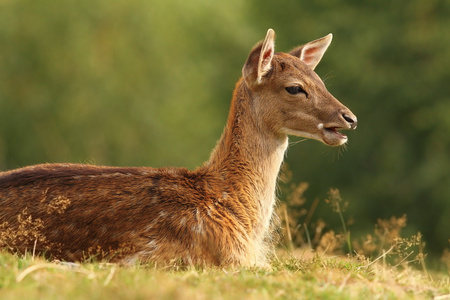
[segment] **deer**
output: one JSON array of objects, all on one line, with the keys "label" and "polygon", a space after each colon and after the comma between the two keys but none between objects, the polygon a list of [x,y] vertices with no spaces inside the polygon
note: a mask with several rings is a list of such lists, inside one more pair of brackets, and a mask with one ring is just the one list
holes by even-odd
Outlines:
[{"label": "deer", "polygon": [[64,163],[39,164],[6,171],[0,173],[0,246],[21,253],[41,253],[52,258],[67,261],[81,261],[91,258],[126,264],[145,262],[165,265],[176,262],[186,265],[205,266],[264,266],[273,250],[273,224],[275,217],[277,181],[291,135],[320,141],[328,146],[337,147],[347,143],[348,137],[340,131],[356,129],[357,117],[330,93],[314,70],[332,41],[332,33],[298,47],[288,53],[274,52],[275,31],[269,28],[264,39],[253,47],[242,69],[242,76],[236,83],[226,124],[221,136],[207,161],[193,171],[183,168],[119,167]]}]

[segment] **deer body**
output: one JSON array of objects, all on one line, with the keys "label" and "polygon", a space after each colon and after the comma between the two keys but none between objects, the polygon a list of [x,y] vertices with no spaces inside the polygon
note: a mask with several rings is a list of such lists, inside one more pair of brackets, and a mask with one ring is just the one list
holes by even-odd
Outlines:
[{"label": "deer body", "polygon": [[264,265],[271,243],[270,226],[274,213],[276,181],[288,143],[288,134],[317,139],[331,146],[339,146],[347,141],[347,137],[336,130],[356,128],[356,117],[327,91],[321,80],[313,71],[331,41],[331,35],[294,49],[290,54],[274,52],[274,31],[269,30],[264,41],[254,46],[243,68],[243,76],[236,85],[226,126],[210,158],[204,165],[193,171],[177,168],[125,168],[70,164],[48,164],[32,166],[0,173],[0,246],[23,252],[37,250],[65,260],[81,260],[92,255],[126,263],[136,260],[167,263],[173,260],[181,260],[184,264],[203,265]]}]

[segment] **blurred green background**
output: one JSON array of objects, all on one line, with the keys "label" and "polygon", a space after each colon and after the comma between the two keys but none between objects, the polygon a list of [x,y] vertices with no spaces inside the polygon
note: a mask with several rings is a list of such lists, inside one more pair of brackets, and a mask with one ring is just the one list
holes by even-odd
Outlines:
[{"label": "blurred green background", "polygon": [[[297,182],[309,181],[308,199],[325,198],[329,187],[337,187],[350,205],[345,215],[354,222],[350,229],[354,235],[371,232],[377,219],[407,214],[410,233],[422,232],[427,243],[425,251],[437,257],[450,244],[450,2],[442,0],[378,1],[236,1],[182,1],[130,0],[126,1],[82,0],[53,1],[45,0],[0,0],[0,171],[45,162],[68,162],[126,166],[186,166],[193,169],[207,159],[225,124],[232,92],[251,47],[264,37],[269,26],[277,32],[277,51],[284,51],[332,32],[334,40],[316,71],[324,79],[330,91],[359,117],[358,130],[349,133],[349,145],[346,151],[329,148],[316,141],[304,142],[291,146],[287,160]],[[321,200],[315,217],[324,219],[330,226],[339,225],[339,220]]]}]

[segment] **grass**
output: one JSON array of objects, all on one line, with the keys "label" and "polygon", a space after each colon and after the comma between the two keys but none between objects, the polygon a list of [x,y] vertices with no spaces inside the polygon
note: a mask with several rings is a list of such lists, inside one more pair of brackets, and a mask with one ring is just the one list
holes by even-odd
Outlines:
[{"label": "grass", "polygon": [[38,258],[14,255],[4,252],[0,252],[0,299],[181,299],[369,299],[450,299],[450,290],[449,277],[442,274],[433,279],[426,274],[406,266],[398,267],[383,266],[380,261],[373,263],[355,258],[332,256],[323,256],[307,251],[297,250],[292,253],[281,253],[268,269],[229,269],[209,268],[205,269],[187,268],[179,268],[175,265],[169,268],[162,268],[146,265],[137,265],[130,267],[123,267],[113,264],[92,263],[70,264],[51,262]]}]

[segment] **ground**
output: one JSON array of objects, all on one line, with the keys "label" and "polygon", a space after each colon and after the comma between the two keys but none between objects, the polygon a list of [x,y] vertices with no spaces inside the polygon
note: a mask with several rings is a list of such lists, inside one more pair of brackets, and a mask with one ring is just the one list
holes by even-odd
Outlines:
[{"label": "ground", "polygon": [[381,259],[375,262],[353,258],[322,255],[301,250],[292,253],[278,255],[267,269],[212,268],[202,269],[190,267],[180,267],[175,264],[169,267],[162,267],[146,265],[137,265],[125,267],[106,263],[88,263],[78,264],[49,261],[36,257],[15,255],[4,252],[0,253],[0,298],[4,300],[9,299],[233,299],[423,299],[450,299],[450,286],[448,274],[429,274],[415,269],[411,266],[405,265],[395,267],[384,265]]}]

